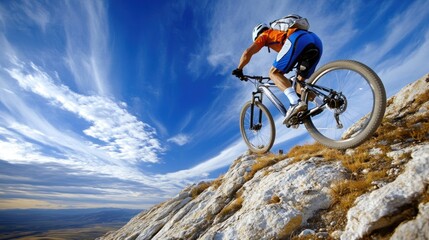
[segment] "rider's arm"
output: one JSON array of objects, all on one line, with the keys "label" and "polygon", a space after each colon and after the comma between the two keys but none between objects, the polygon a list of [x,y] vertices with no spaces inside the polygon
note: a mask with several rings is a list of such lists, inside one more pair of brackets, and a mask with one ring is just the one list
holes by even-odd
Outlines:
[{"label": "rider's arm", "polygon": [[240,62],[238,66],[238,69],[242,69],[249,63],[252,56],[256,53],[263,47],[256,43],[253,43],[251,46],[244,51],[240,59]]}]

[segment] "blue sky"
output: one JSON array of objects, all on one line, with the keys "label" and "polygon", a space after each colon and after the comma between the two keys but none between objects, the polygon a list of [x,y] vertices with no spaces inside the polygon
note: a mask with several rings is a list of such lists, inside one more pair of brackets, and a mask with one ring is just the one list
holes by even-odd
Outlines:
[{"label": "blue sky", "polygon": [[[219,0],[165,1],[85,1],[42,1],[2,0],[0,4],[0,138],[0,208],[78,208],[101,207],[147,208],[175,195],[185,186],[203,180],[212,179],[225,172],[231,163],[247,150],[239,134],[238,120],[240,108],[249,99],[252,87],[233,78],[230,73],[237,65],[242,51],[251,44],[251,32],[256,23],[269,21],[291,13],[296,13],[308,18],[311,25],[310,29],[319,35],[324,45],[324,53],[319,66],[336,59],[353,59],[364,62],[375,70],[382,79],[389,97],[409,83],[423,76],[429,69],[429,2],[425,0],[403,1],[355,1],[351,0],[297,1]],[[312,141],[302,126],[296,130],[287,129],[280,124],[281,117],[271,105],[266,103],[276,114],[277,136],[273,151]],[[245,73],[266,75],[276,54],[262,50],[245,69]],[[287,98],[276,92],[286,104]]]}]

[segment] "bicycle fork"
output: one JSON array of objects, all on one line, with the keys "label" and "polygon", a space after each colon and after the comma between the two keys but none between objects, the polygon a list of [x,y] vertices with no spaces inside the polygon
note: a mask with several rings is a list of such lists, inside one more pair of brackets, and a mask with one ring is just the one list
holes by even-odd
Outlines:
[{"label": "bicycle fork", "polygon": [[256,124],[254,124],[254,117],[255,101],[260,101],[258,102],[262,103],[262,94],[259,92],[253,92],[252,95],[252,100],[250,110],[250,129],[253,130],[260,130],[262,125],[262,109],[259,109],[258,118],[258,120]]}]

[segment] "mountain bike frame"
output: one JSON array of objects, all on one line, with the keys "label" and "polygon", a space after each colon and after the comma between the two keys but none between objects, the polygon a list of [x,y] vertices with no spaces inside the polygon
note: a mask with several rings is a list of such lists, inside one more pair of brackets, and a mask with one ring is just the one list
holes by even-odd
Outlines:
[{"label": "mountain bike frame", "polygon": [[[335,109],[334,116],[337,123],[337,128],[342,128],[343,126],[338,116],[343,112],[344,112],[347,106],[347,100],[342,94],[328,88],[308,83],[304,81],[298,81],[295,76],[291,77],[292,85],[296,90],[296,84],[300,84],[303,93],[306,98],[309,95],[304,93],[308,92],[312,92],[323,100],[325,102],[321,105],[298,114],[294,125],[303,123],[303,121],[306,117],[320,113],[326,106]],[[272,87],[277,85],[271,82],[269,77],[257,76],[249,76],[245,75],[243,80],[252,80],[253,84],[255,85],[256,91],[252,93],[252,105],[254,104],[254,101],[258,101],[262,103],[263,95],[267,97],[279,111],[284,116],[286,116],[287,110],[286,108],[278,98],[270,89]],[[253,124],[254,111],[252,106],[251,111],[251,123]],[[262,112],[259,115],[259,123],[261,122]]]}]

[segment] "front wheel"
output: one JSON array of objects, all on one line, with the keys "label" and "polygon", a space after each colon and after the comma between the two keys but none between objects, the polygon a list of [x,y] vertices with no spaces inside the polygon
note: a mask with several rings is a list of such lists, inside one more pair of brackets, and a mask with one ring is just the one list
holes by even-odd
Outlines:
[{"label": "front wheel", "polygon": [[[380,124],[384,115],[386,106],[386,95],[384,87],[380,79],[372,69],[365,65],[356,61],[344,60],[330,62],[317,70],[309,79],[309,83],[336,91],[329,98],[325,98],[326,102],[325,109],[321,114],[309,117],[304,122],[305,126],[312,137],[322,144],[329,147],[339,149],[345,149],[355,147],[359,145],[372,136]],[[303,95],[303,99],[308,103],[309,93]]]},{"label": "front wheel", "polygon": [[261,103],[256,100],[253,104],[250,100],[243,107],[241,111],[240,118],[240,131],[243,138],[250,151],[256,153],[265,153],[270,150],[274,142],[275,136],[275,127],[273,119],[270,113],[266,107]]}]

